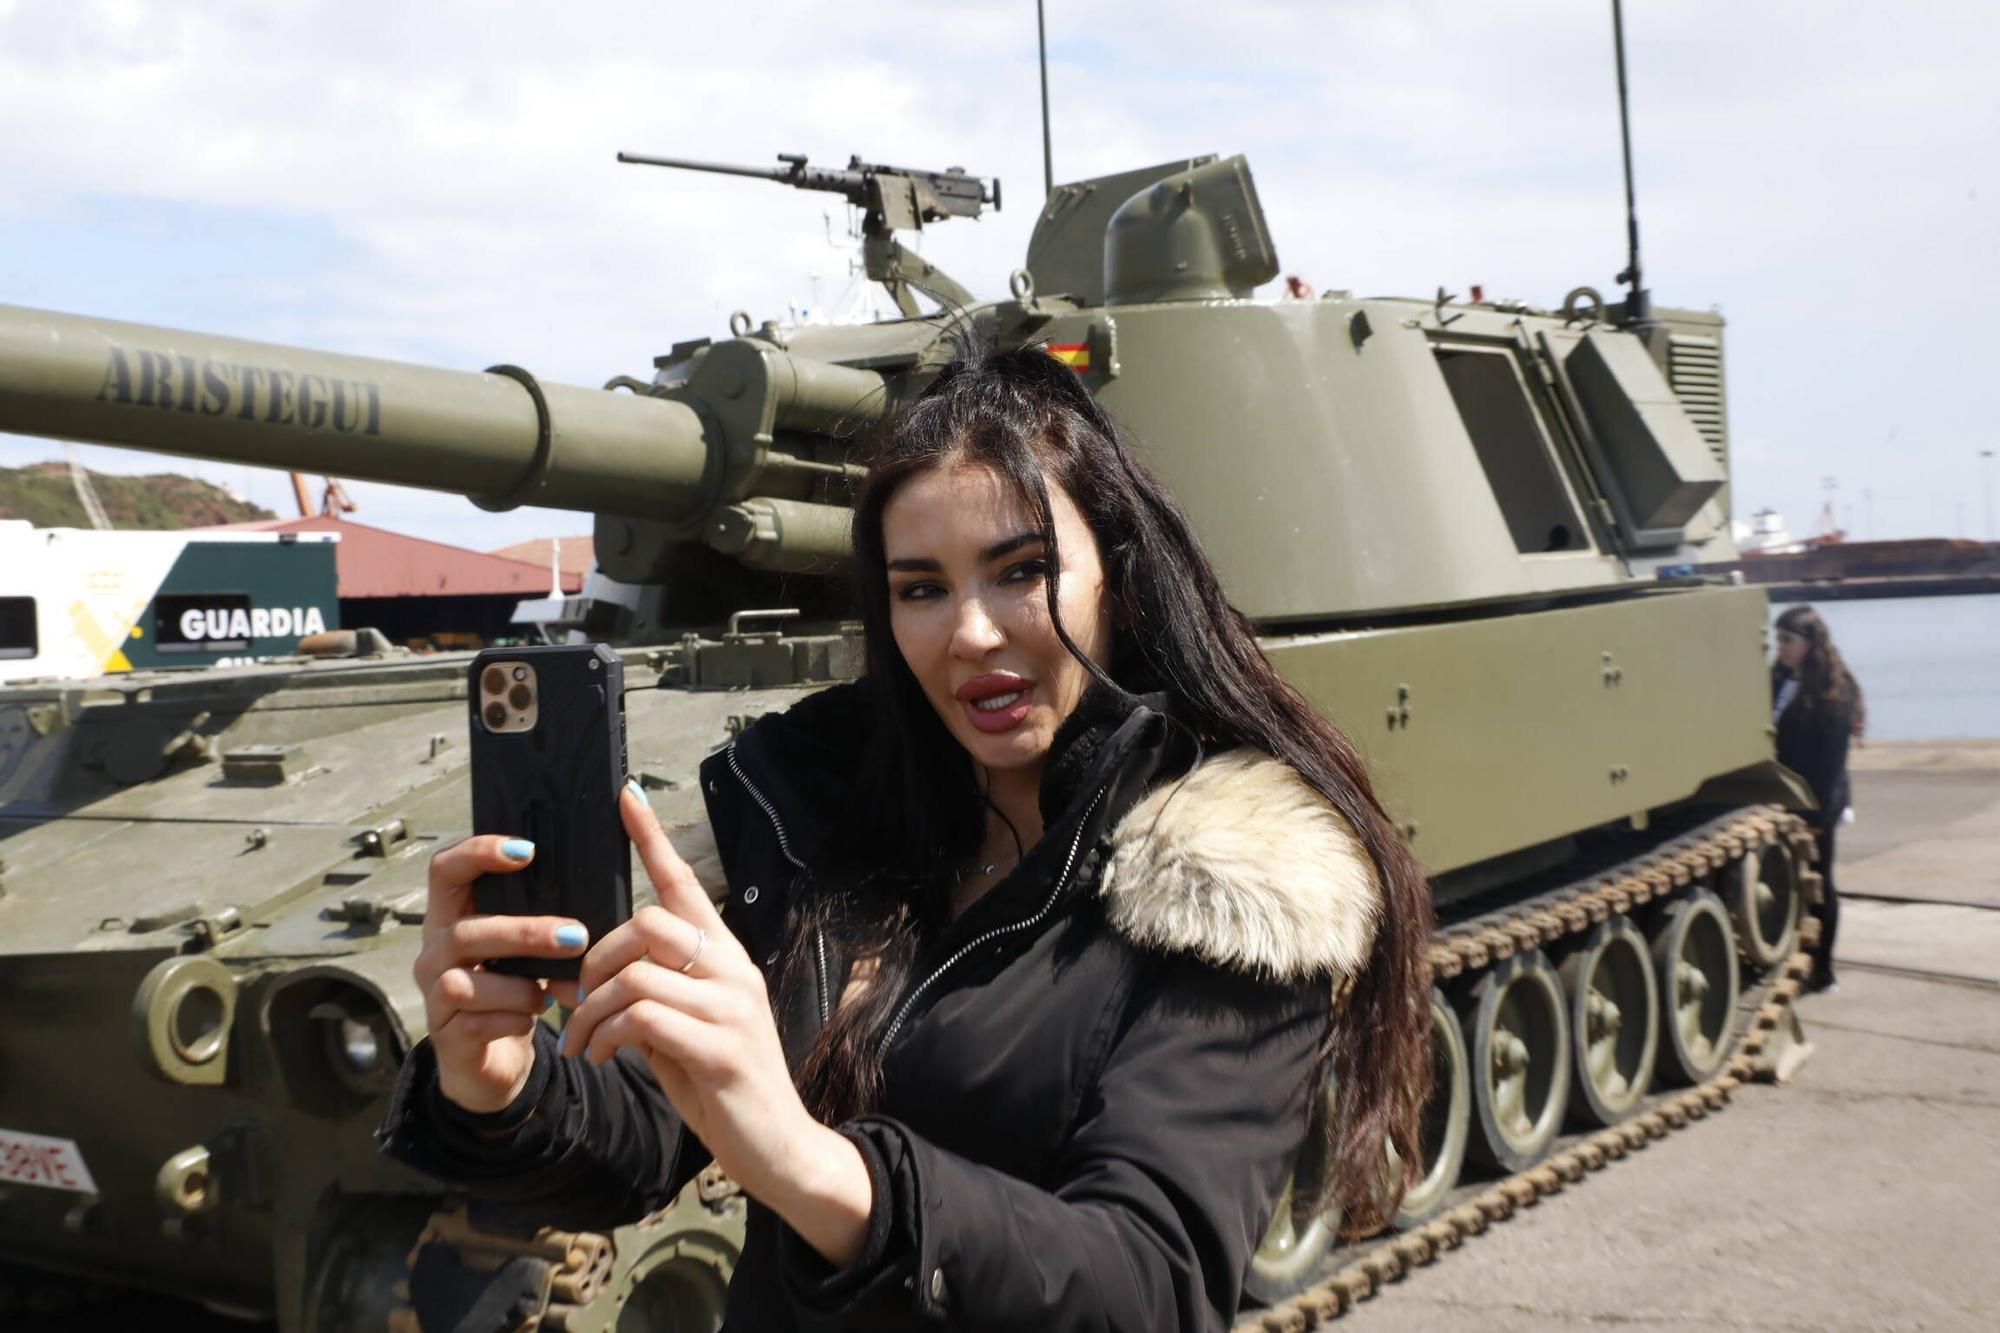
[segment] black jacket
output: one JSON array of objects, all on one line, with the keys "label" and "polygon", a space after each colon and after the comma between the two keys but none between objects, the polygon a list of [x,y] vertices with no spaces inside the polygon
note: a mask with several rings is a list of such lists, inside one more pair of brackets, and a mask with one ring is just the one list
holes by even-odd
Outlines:
[{"label": "black jacket", "polygon": [[[1805,778],[1821,808],[1807,817],[1822,832],[1833,825],[1851,802],[1847,762],[1853,727],[1852,705],[1823,699],[1810,707],[1801,692],[1797,692],[1776,720],[1776,751],[1779,762]],[[1781,666],[1773,667],[1772,684],[1774,702],[1791,673]]]},{"label": "black jacket", "polygon": [[[1243,1276],[1307,1129],[1308,1083],[1335,980],[1367,957],[1379,899],[1373,874],[1348,825],[1285,764],[1241,750],[1210,757],[1191,770],[1165,719],[1149,707],[1103,709],[1065,725],[1044,786],[1047,833],[1014,873],[928,942],[892,1028],[881,1111],[840,1127],[861,1149],[875,1186],[869,1238],[859,1262],[838,1273],[754,1200],[727,1311],[730,1330],[881,1328],[1223,1330],[1238,1308]],[[427,1043],[412,1053],[382,1133],[386,1151],[474,1196],[546,1223],[604,1231],[665,1205],[708,1159],[632,1053],[597,1068],[558,1057],[547,1033],[523,1096],[496,1116],[469,1116],[440,1097]],[[730,891],[724,918],[759,960],[777,955],[787,904],[850,768],[852,695],[836,688],[759,722],[701,770],[710,821]],[[844,978],[844,962],[826,941],[824,971],[781,1003],[780,1028],[794,1062],[811,1042]]]}]

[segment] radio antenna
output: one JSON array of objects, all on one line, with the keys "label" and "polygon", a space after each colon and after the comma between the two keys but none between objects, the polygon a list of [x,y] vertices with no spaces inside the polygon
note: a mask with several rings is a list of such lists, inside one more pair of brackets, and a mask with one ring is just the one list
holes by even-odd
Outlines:
[{"label": "radio antenna", "polygon": [[1045,18],[1044,13],[1044,0],[1036,0],[1037,15],[1041,102],[1042,130],[1044,157],[1045,197],[1053,192],[1052,159]]},{"label": "radio antenna", "polygon": [[1627,267],[1615,280],[1628,286],[1623,322],[1629,326],[1651,322],[1650,296],[1643,284],[1633,173],[1633,158],[1630,130],[1628,88],[1622,24],[1622,0],[1612,0],[1612,8],[1626,199],[1629,258]]}]

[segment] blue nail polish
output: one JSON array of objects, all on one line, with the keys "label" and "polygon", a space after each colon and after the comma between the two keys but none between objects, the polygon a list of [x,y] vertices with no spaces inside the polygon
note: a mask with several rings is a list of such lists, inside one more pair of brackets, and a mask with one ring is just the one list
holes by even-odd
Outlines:
[{"label": "blue nail polish", "polygon": [[585,1000],[587,995],[587,989],[579,983],[576,995],[576,1006],[581,1007]]},{"label": "blue nail polish", "polygon": [[587,941],[588,937],[586,929],[581,925],[569,924],[559,927],[555,932],[555,940],[559,946],[569,949],[581,948]]},{"label": "blue nail polish", "polygon": [[504,857],[517,862],[526,862],[533,857],[535,849],[533,841],[520,838],[511,838],[501,844],[500,851]]},{"label": "blue nail polish", "polygon": [[642,801],[646,799],[642,786],[636,778],[628,778],[625,786],[633,795]]},{"label": "blue nail polish", "polygon": [[547,1009],[556,1005],[557,1001],[555,996],[552,993],[544,992],[544,1008]]}]

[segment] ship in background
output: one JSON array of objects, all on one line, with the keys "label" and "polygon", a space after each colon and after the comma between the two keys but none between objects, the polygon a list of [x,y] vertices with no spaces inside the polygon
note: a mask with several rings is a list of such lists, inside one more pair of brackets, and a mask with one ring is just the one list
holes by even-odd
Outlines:
[{"label": "ship in background", "polygon": [[1774,509],[1766,508],[1757,511],[1749,520],[1737,519],[1732,522],[1733,537],[1739,552],[1744,555],[1770,555],[1799,553],[1809,550],[1814,540],[1796,537],[1787,528],[1782,514]]},{"label": "ship in background", "polygon": [[1740,573],[1745,582],[1763,586],[1773,603],[2000,593],[2000,543],[1948,538],[1923,538],[1877,541],[1849,541],[1844,531],[1822,524],[1822,530],[1810,538],[1793,536],[1779,511],[1767,508],[1733,524],[1739,559],[1696,566],[1701,573]]}]

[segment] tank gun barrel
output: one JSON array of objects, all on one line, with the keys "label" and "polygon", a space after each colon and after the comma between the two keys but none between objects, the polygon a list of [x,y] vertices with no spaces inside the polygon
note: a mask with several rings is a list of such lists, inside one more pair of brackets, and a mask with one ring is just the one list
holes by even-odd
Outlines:
[{"label": "tank gun barrel", "polygon": [[687,513],[698,499],[709,456],[696,412],[683,403],[544,382],[515,367],[469,372],[0,305],[0,430],[393,483],[461,493],[496,509],[527,502],[561,508],[671,516]]},{"label": "tank gun barrel", "polygon": [[836,506],[819,503],[813,487],[846,477],[846,467],[790,453],[781,432],[820,438],[869,424],[887,408],[883,378],[874,372],[794,356],[757,339],[735,339],[708,349],[694,379],[670,395],[625,393],[546,382],[513,365],[473,373],[0,304],[0,432],[138,448],[193,457],[328,474],[463,494],[490,510],[532,504],[662,524],[680,540],[706,541],[751,564],[796,566],[845,552]]},{"label": "tank gun barrel", "polygon": [[860,172],[809,167],[805,155],[781,154],[779,159],[787,164],[779,167],[758,167],[619,151],[617,161],[623,163],[772,180],[804,189],[840,193],[856,198],[864,188]]},{"label": "tank gun barrel", "polygon": [[918,229],[923,223],[942,221],[952,216],[977,218],[987,204],[998,210],[1001,205],[1001,182],[996,178],[989,181],[969,174],[961,167],[933,170],[867,163],[855,154],[843,170],[812,166],[804,154],[778,154],[782,167],[745,166],[621,151],[617,155],[618,162],[772,180],[802,189],[838,193],[869,214],[868,230]]}]

